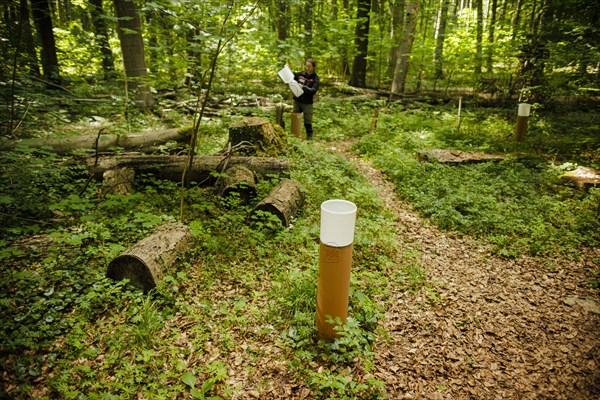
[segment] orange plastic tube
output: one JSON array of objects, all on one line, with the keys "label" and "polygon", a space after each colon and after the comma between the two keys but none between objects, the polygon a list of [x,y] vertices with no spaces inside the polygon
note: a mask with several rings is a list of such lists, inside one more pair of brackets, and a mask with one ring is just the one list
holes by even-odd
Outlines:
[{"label": "orange plastic tube", "polygon": [[331,316],[334,320],[339,317],[343,325],[346,322],[349,299],[350,278],[352,261],[353,244],[343,247],[335,247],[329,246],[321,242],[320,246],[319,261],[319,272],[317,294],[317,335],[319,339],[332,340],[339,336],[335,328],[338,324],[327,322]]}]

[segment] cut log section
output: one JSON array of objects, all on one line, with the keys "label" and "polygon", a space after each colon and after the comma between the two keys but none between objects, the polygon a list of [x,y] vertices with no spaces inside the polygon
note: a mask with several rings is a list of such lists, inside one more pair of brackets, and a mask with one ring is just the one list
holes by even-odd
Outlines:
[{"label": "cut log section", "polygon": [[220,196],[225,197],[229,197],[236,193],[239,197],[243,204],[247,204],[256,197],[256,178],[253,172],[243,165],[235,165],[224,172],[226,176],[220,179],[217,186]]},{"label": "cut log section", "polygon": [[[175,181],[181,181],[182,174],[188,160],[187,156],[126,154],[107,157],[100,157],[95,167],[95,158],[91,157],[87,159],[88,170],[97,179],[101,179],[105,171],[113,169],[129,167],[135,170],[136,174],[150,173],[159,179]],[[212,172],[220,172],[234,165],[243,165],[260,176],[271,175],[286,175],[289,171],[289,161],[284,159],[264,157],[253,157],[199,156],[194,158],[194,162],[190,174],[190,181],[201,183],[214,184],[215,180],[212,176]]]},{"label": "cut log section", "polygon": [[260,211],[264,211],[272,214],[278,217],[284,227],[288,227],[291,223],[293,217],[302,206],[304,199],[304,195],[301,190],[300,183],[296,180],[284,180],[270,192],[270,194],[257,204],[253,212]]},{"label": "cut log section", "polygon": [[276,156],[283,153],[283,149],[285,142],[285,135],[282,135],[283,130],[276,130],[267,119],[252,117],[246,118],[241,122],[235,125],[229,126],[229,141],[232,148],[237,148],[237,154],[254,155],[261,155]]},{"label": "cut log section", "polygon": [[438,149],[433,149],[429,150],[421,150],[417,151],[417,158],[422,161],[433,161],[441,163],[455,164],[462,163],[472,163],[496,161],[496,162],[501,161],[513,156],[513,154],[493,154],[477,152],[470,152],[458,150]]},{"label": "cut log section", "polygon": [[175,262],[178,253],[188,247],[192,240],[192,235],[190,230],[186,225],[177,223],[164,226],[155,233],[143,239],[110,262],[107,272],[108,277],[115,280],[129,279],[131,284],[145,291],[155,288],[168,270]]},{"label": "cut log section", "polygon": [[67,154],[77,150],[89,150],[94,151],[96,147],[96,140],[98,140],[98,151],[103,152],[107,151],[112,148],[124,148],[128,151],[145,151],[154,147],[171,141],[188,143],[191,133],[191,127],[186,128],[170,129],[156,131],[152,131],[127,135],[101,134],[75,136],[57,139],[45,139],[39,138],[0,142],[0,150],[5,151],[11,150],[18,146],[25,146],[35,148],[48,147],[54,152],[58,154]]},{"label": "cut log section", "polygon": [[105,171],[103,175],[102,189],[102,193],[107,194],[129,194],[131,191],[135,175],[135,171],[131,168],[127,167],[118,169],[110,170]]}]

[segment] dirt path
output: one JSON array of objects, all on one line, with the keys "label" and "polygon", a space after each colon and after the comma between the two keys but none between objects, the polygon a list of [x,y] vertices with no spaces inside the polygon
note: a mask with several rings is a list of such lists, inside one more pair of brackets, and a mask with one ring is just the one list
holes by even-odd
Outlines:
[{"label": "dirt path", "polygon": [[392,186],[379,171],[347,151],[350,143],[338,143],[336,150],[343,152],[373,184],[381,189],[379,193],[388,208],[394,213],[398,241],[403,249],[416,251],[440,301],[430,301],[426,293],[409,294],[402,290],[392,291],[389,307],[382,325],[391,334],[376,344],[375,376],[386,382],[386,391],[395,399],[600,399],[600,317],[598,293],[589,287],[585,273],[600,257],[600,249],[590,250],[577,262],[560,259],[536,259],[525,257],[514,260],[506,260],[494,256],[486,245],[467,238],[457,238],[430,226],[397,197]]}]

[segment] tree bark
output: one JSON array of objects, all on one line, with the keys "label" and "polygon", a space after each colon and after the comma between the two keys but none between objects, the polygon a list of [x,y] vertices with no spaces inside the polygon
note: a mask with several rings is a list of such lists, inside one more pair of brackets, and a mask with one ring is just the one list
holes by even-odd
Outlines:
[{"label": "tree bark", "polygon": [[36,52],[34,38],[30,23],[30,9],[27,0],[20,0],[20,12],[21,38],[27,59],[26,63],[28,66],[31,73],[35,76],[39,77],[41,76]]},{"label": "tree bark", "polygon": [[[400,43],[402,38],[402,27],[404,19],[405,0],[392,0],[390,3],[390,13],[391,17],[390,28],[390,40],[392,44]],[[389,57],[388,70],[387,77],[393,77],[394,72],[398,57],[398,46],[390,46]]]},{"label": "tree bark", "polygon": [[[181,181],[183,170],[187,162],[188,156],[152,155],[137,155],[126,154],[109,157],[99,157],[96,167],[96,157],[91,157],[86,160],[89,172],[97,179],[101,179],[104,172],[111,169],[129,167],[133,168],[137,174],[144,173],[151,173],[160,179],[176,181]],[[277,175],[288,175],[290,167],[289,161],[284,159],[264,157],[254,157],[200,156],[195,158],[190,173],[190,180],[200,183],[214,184],[213,172],[222,172],[234,165],[243,165],[261,176],[272,174]]]},{"label": "tree bark", "polygon": [[108,29],[104,17],[104,12],[102,4],[102,0],[89,0],[90,7],[90,11],[93,27],[94,25],[95,34],[102,58],[102,63],[105,81],[113,75],[115,69],[114,66],[114,59],[112,51],[110,47],[108,39],[109,38]]},{"label": "tree bark", "polygon": [[442,79],[444,78],[443,69],[443,50],[445,38],[445,34],[447,21],[447,17],[449,4],[449,0],[441,0],[442,4],[440,10],[439,22],[437,31],[436,44],[434,54],[435,72],[434,76],[435,80]]},{"label": "tree bark", "polygon": [[185,224],[172,224],[161,227],[156,233],[143,239],[109,263],[107,273],[108,277],[115,280],[129,279],[131,284],[145,291],[155,288],[165,274],[174,264],[179,253],[190,245],[193,239],[191,231]]},{"label": "tree bark", "polygon": [[404,32],[402,41],[399,45],[398,56],[398,60],[395,68],[391,91],[394,94],[401,94],[405,92],[406,79],[408,71],[414,40],[419,9],[419,0],[411,0],[407,3],[406,10],[406,14]]},{"label": "tree bark", "polygon": [[476,0],[477,14],[476,39],[476,46],[475,69],[475,74],[477,77],[477,79],[482,72],[483,56],[482,46],[483,36],[483,0]]},{"label": "tree bark", "polygon": [[102,188],[101,190],[103,194],[120,194],[124,195],[128,194],[132,191],[132,187],[135,175],[135,171],[131,168],[119,168],[121,169],[108,170],[104,172],[103,177]]},{"label": "tree bark", "polygon": [[252,199],[256,197],[257,192],[256,187],[256,178],[253,171],[242,165],[234,165],[225,171],[226,176],[220,179],[217,185],[220,196],[226,198],[231,196],[237,194],[243,204],[248,204]]},{"label": "tree bark", "polygon": [[283,139],[276,131],[267,119],[255,117],[251,117],[229,127],[229,142],[233,148],[241,146],[240,150],[234,153],[246,155],[276,156],[282,152],[284,143]]},{"label": "tree bark", "polygon": [[371,0],[358,0],[357,19],[357,23],[355,31],[355,45],[358,53],[354,56],[351,79],[349,83],[352,86],[364,88],[366,87],[367,54],[368,54],[368,39],[370,23],[370,16]]},{"label": "tree bark", "polygon": [[137,107],[143,109],[147,109],[152,105],[153,101],[149,86],[147,80],[148,73],[146,64],[140,17],[136,4],[133,0],[114,0],[115,11],[118,19],[118,34],[121,45],[124,66],[126,78],[126,89],[128,93],[132,93]]},{"label": "tree bark", "polygon": [[259,211],[267,212],[276,216],[281,222],[284,227],[288,227],[292,223],[292,219],[297,212],[302,206],[304,199],[304,195],[301,190],[299,181],[294,180],[284,180],[270,192],[270,194],[257,204],[253,212],[255,214]]},{"label": "tree bark", "polygon": [[53,29],[51,14],[48,0],[31,0],[32,14],[37,30],[42,49],[41,54],[42,67],[44,78],[50,82],[57,84],[61,82],[60,75],[60,71]]},{"label": "tree bark", "polygon": [[111,148],[122,147],[129,151],[143,151],[154,148],[158,145],[173,141],[185,143],[189,142],[190,133],[190,129],[169,129],[161,131],[153,131],[122,136],[116,135],[83,135],[66,138],[49,140],[45,139],[26,139],[18,141],[8,141],[0,142],[0,151],[9,151],[18,146],[22,146],[34,148],[45,147],[50,147],[52,151],[58,154],[67,154],[77,150],[96,150],[96,140],[98,140],[98,151],[107,151]]},{"label": "tree bark", "polygon": [[497,0],[493,0],[490,2],[491,14],[488,35],[488,40],[487,63],[487,72],[492,74],[493,70],[493,60],[494,50],[495,30],[497,10]]}]

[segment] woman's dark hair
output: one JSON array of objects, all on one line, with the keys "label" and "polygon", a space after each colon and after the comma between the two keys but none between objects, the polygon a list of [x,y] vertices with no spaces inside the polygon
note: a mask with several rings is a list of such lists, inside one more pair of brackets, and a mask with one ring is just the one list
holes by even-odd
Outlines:
[{"label": "woman's dark hair", "polygon": [[305,61],[311,63],[313,66],[314,67],[316,68],[316,63],[315,59],[311,58],[309,58]]}]

